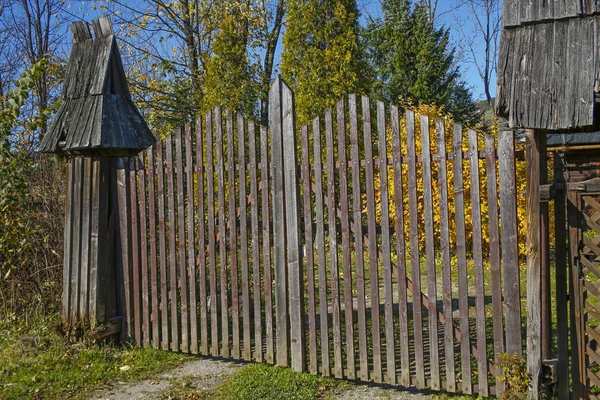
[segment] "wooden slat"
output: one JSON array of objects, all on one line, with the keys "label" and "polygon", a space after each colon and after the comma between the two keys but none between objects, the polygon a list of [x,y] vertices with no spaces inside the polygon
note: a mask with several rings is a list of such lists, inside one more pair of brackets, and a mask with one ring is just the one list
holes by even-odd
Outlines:
[{"label": "wooden slat", "polygon": [[321,374],[325,376],[330,376],[329,342],[327,286],[327,275],[325,245],[324,224],[322,178],[322,156],[320,138],[321,138],[320,127],[320,120],[318,117],[313,120],[313,126],[314,168],[315,192],[316,228],[316,242],[318,270],[319,290],[320,326],[321,338]]},{"label": "wooden slat", "polygon": [[226,358],[230,356],[229,312],[228,308],[228,286],[227,263],[226,229],[225,186],[225,179],[224,175],[225,169],[223,154],[223,139],[222,112],[220,107],[215,107],[215,134],[216,156],[217,182],[218,214],[219,236],[220,234],[219,249],[220,296],[221,306],[221,346],[220,355]]},{"label": "wooden slat", "polygon": [[284,169],[282,138],[282,115],[281,81],[277,80],[271,88],[269,100],[270,108],[270,115],[271,152],[273,172],[272,196],[273,206],[273,240],[274,250],[273,257],[275,276],[275,306],[276,350],[277,366],[288,366],[288,334],[289,326],[288,317],[286,264],[285,257],[285,222]]},{"label": "wooden slat", "polygon": [[394,192],[395,224],[397,263],[398,304],[399,312],[399,332],[400,354],[401,369],[400,384],[406,386],[410,386],[410,355],[409,346],[403,345],[409,342],[408,317],[406,262],[406,252],[404,222],[404,196],[402,182],[401,147],[400,129],[398,109],[395,105],[390,108],[390,115],[392,134],[392,148],[394,172]]},{"label": "wooden slat", "polygon": [[181,336],[180,340],[181,346],[181,351],[186,353],[189,352],[189,315],[188,292],[188,273],[186,255],[186,235],[185,212],[185,194],[184,179],[182,139],[182,129],[177,129],[175,136],[176,164],[175,169],[177,190],[177,237],[179,276],[178,286],[179,290],[181,306]]},{"label": "wooden slat", "polygon": [[176,208],[174,188],[174,168],[173,151],[172,146],[173,138],[170,134],[166,139],[165,145],[166,157],[168,215],[169,247],[168,251],[169,257],[169,285],[170,289],[169,294],[170,305],[171,335],[171,342],[170,349],[173,351],[179,351],[179,337],[178,298],[177,294],[178,288],[177,270],[176,223]]},{"label": "wooden slat", "polygon": [[417,189],[416,148],[415,123],[415,113],[407,109],[406,114],[407,144],[407,148],[409,160],[408,169],[408,181],[415,183],[408,186],[409,223],[410,235],[410,259],[412,270],[412,280],[415,290],[412,297],[413,303],[414,335],[415,359],[417,378],[417,385],[420,389],[425,387],[424,357],[422,310],[421,298],[418,294],[421,287],[420,262],[419,246]]},{"label": "wooden slat", "polygon": [[92,159],[89,157],[84,157],[82,161],[83,165],[83,171],[81,184],[82,186],[81,212],[80,239],[80,249],[79,282],[79,308],[77,311],[79,315],[78,321],[83,322],[89,315],[89,304],[88,300],[89,292],[90,264],[90,238],[92,203]]},{"label": "wooden slat", "polygon": [[504,304],[506,347],[506,353],[522,355],[520,285],[518,257],[518,223],[516,197],[516,170],[514,154],[514,135],[512,131],[501,131],[498,136],[498,151],[500,199],[502,258],[504,273]]},{"label": "wooden slat", "polygon": [[[554,200],[555,242],[555,258],[556,266],[555,270],[556,292],[556,313],[557,335],[557,356],[558,360],[557,379],[557,395],[560,400],[569,399],[569,356],[568,339],[569,333],[568,329],[569,323],[567,298],[568,300],[567,283],[567,250],[566,215],[566,201],[564,189],[557,191]],[[560,186],[564,187],[565,182],[564,175],[564,165],[563,160],[559,153],[555,151],[554,156],[554,178],[555,186]]]},{"label": "wooden slat", "polygon": [[300,246],[300,229],[299,198],[297,176],[297,152],[294,97],[290,87],[281,80],[282,114],[282,138],[285,193],[285,208],[288,286],[289,300],[289,335],[291,358],[291,366],[294,371],[305,372],[305,323],[304,300],[304,279],[303,264]]},{"label": "wooden slat", "polygon": [[[79,276],[81,263],[81,239],[82,217],[83,179],[83,157],[76,157],[73,161],[73,194],[72,198],[73,204],[73,211],[72,217],[73,229],[71,233],[72,249],[72,261],[70,277],[70,300],[69,304],[70,322],[75,323],[79,320],[80,310],[79,311],[80,291],[80,280]],[[119,204],[124,203],[123,208],[127,209],[127,193],[124,193],[125,198]],[[132,327],[131,321],[128,320],[128,330]],[[129,292],[127,289],[124,294],[129,298]],[[124,314],[127,318],[131,318],[131,314]],[[123,228],[127,228],[128,225],[125,221]],[[125,234],[120,229],[121,237]],[[126,261],[130,260],[125,256]],[[126,306],[129,304],[126,300]],[[118,178],[125,179],[120,176]]]},{"label": "wooden slat", "polygon": [[212,113],[208,111],[206,117],[206,162],[207,196],[206,200],[207,208],[208,232],[209,273],[210,299],[209,309],[211,324],[210,330],[211,340],[211,356],[219,356],[219,320],[217,292],[217,275],[216,252],[216,235],[215,198],[214,175],[214,161],[213,156],[214,152],[213,135],[213,128],[212,130],[213,118]]},{"label": "wooden slat", "polygon": [[160,262],[159,266],[160,274],[160,298],[161,320],[162,333],[161,338],[161,348],[166,351],[169,347],[169,339],[170,339],[168,310],[167,271],[168,271],[167,258],[165,204],[164,175],[164,165],[163,160],[164,150],[162,142],[158,142],[156,149],[156,160],[158,209]]},{"label": "wooden slat", "polygon": [[149,242],[150,254],[150,278],[151,288],[150,293],[151,299],[152,343],[154,348],[160,348],[160,332],[159,309],[159,289],[157,249],[156,215],[155,172],[155,160],[154,155],[155,151],[155,147],[151,147],[147,152],[147,175],[148,197]]},{"label": "wooden slat", "polygon": [[[500,257],[499,225],[497,177],[495,136],[491,134],[486,134],[485,138],[486,154],[486,170],[488,213],[489,235],[489,248],[490,252],[489,257],[491,269],[492,303],[493,326],[494,338],[494,362],[499,363],[498,355],[504,353],[504,333],[503,318],[502,289]],[[497,392],[500,397],[504,390],[502,382],[497,381]],[[493,371],[496,377],[501,373],[501,369],[497,369]]]},{"label": "wooden slat", "polygon": [[257,173],[256,142],[255,122],[248,121],[248,132],[250,183],[251,213],[252,260],[253,274],[253,305],[254,341],[255,345],[254,358],[257,362],[262,362],[263,358],[262,345],[262,335],[261,288],[261,271],[259,225],[258,183]]},{"label": "wooden slat", "polygon": [[[192,127],[189,122],[185,128],[185,175],[186,179],[187,235],[187,251],[188,255],[187,262],[188,268],[189,312],[189,328],[190,352],[194,354],[198,354],[198,324],[197,317],[198,313],[197,300],[197,279],[196,266],[195,243],[195,237],[194,192],[194,171],[193,158]],[[183,188],[179,189],[182,193]]]},{"label": "wooden slat", "polygon": [[[338,142],[339,176],[339,193],[340,215],[342,247],[342,264],[344,268],[343,283],[344,281],[344,312],[346,351],[345,355],[346,359],[346,377],[349,379],[356,379],[354,345],[354,324],[353,313],[354,309],[352,285],[353,265],[351,257],[349,216],[350,217],[348,197],[348,169],[346,143],[346,128],[344,106],[344,100],[340,100],[337,104],[336,109],[338,132],[337,138]],[[310,200],[310,194],[305,202]]]},{"label": "wooden slat", "polygon": [[393,296],[393,273],[391,264],[390,229],[389,206],[388,175],[385,107],[383,102],[377,101],[377,108],[378,151],[379,160],[380,190],[381,234],[381,249],[383,253],[382,261],[383,265],[383,279],[385,302],[386,362],[386,382],[392,385],[396,383],[396,365],[395,354]]},{"label": "wooden slat", "polygon": [[343,374],[342,356],[340,302],[339,272],[338,257],[338,251],[336,225],[337,225],[335,209],[336,205],[336,198],[335,193],[337,189],[335,182],[334,149],[332,115],[330,108],[325,115],[326,141],[326,168],[328,201],[327,202],[329,229],[328,228],[329,244],[329,268],[331,276],[331,290],[333,343],[334,367],[333,372],[336,377],[341,378]]},{"label": "wooden slat", "polygon": [[[204,181],[205,177],[204,168],[204,142],[202,124],[202,119],[199,115],[196,120],[195,130],[196,136],[196,162],[197,192],[198,206],[197,204],[198,228],[198,260],[197,264],[199,272],[198,292],[200,299],[200,353],[204,355],[209,354],[208,346],[209,342],[208,327],[207,294],[206,244],[205,230],[206,228],[206,222],[205,218],[206,212],[204,192]],[[208,147],[206,151],[211,151]]]},{"label": "wooden slat", "polygon": [[245,143],[246,137],[244,125],[245,123],[243,115],[238,112],[237,117],[238,156],[240,167],[238,171],[238,180],[240,219],[240,246],[242,283],[242,297],[243,329],[243,355],[244,359],[249,361],[252,359],[251,342],[251,328],[250,313],[251,309],[250,300],[250,283],[248,257],[248,234],[247,223],[246,166]]},{"label": "wooden slat", "polygon": [[150,308],[148,269],[148,227],[146,205],[146,180],[145,176],[146,172],[144,152],[140,156],[142,168],[138,171],[139,191],[138,197],[139,201],[140,233],[140,246],[141,268],[141,281],[142,289],[141,293],[142,299],[142,330],[143,344],[146,346],[150,344]]},{"label": "wooden slat", "polygon": [[270,192],[269,187],[270,174],[272,166],[269,160],[267,128],[263,126],[260,127],[261,147],[261,192],[262,214],[263,240],[263,257],[264,279],[265,303],[265,317],[266,345],[265,358],[267,362],[273,364],[274,360],[273,322],[272,299],[272,283],[271,260],[270,221],[271,218],[269,212],[270,208],[269,195]]},{"label": "wooden slat", "polygon": [[440,390],[439,348],[438,344],[439,338],[438,334],[437,301],[436,256],[434,235],[433,196],[431,154],[431,145],[429,119],[427,116],[421,115],[420,119],[422,152],[423,202],[424,218],[426,259],[427,275],[427,287],[429,303],[428,310],[429,340],[430,345],[429,349],[431,384],[433,390]]},{"label": "wooden slat", "polygon": [[317,334],[316,315],[315,292],[314,255],[313,230],[312,205],[311,192],[310,159],[308,131],[308,125],[301,128],[302,150],[302,162],[301,177],[303,184],[304,234],[305,246],[307,265],[307,289],[308,311],[309,361],[308,371],[314,374],[318,373]]},{"label": "wooden slat", "polygon": [[[465,220],[464,191],[463,164],[462,157],[456,157],[453,162],[455,211],[456,240],[458,272],[459,304],[460,330],[462,334],[460,338],[461,356],[462,392],[468,394],[472,394],[471,367],[471,360],[469,326],[468,283],[466,252]],[[462,126],[455,124],[453,131],[453,150],[454,154],[461,154],[463,141],[462,136]]]},{"label": "wooden slat", "polygon": [[478,150],[478,143],[477,132],[470,128],[468,132],[469,138],[469,149],[471,153],[470,162],[470,183],[472,222],[472,251],[474,263],[476,312],[477,345],[479,352],[477,356],[479,392],[480,396],[487,397],[489,392],[488,380],[486,332],[485,294],[484,277],[483,254],[482,223],[481,222],[481,196],[479,172],[479,160],[476,155]]},{"label": "wooden slat", "polygon": [[129,194],[129,202],[130,208],[129,213],[129,222],[131,225],[129,231],[131,246],[131,285],[132,291],[133,321],[134,323],[133,330],[136,343],[142,344],[142,326],[141,303],[140,251],[139,245],[140,241],[139,210],[137,191],[136,166],[136,158],[134,157],[129,159],[129,184],[128,188]]},{"label": "wooden slat", "polygon": [[[236,186],[235,177],[236,173],[234,149],[235,149],[235,144],[233,128],[233,116],[231,110],[226,110],[227,155],[227,160],[228,196],[227,200],[229,208],[228,218],[229,236],[229,249],[231,274],[230,278],[231,286],[231,314],[232,336],[232,357],[236,359],[240,359],[240,326],[239,303],[239,281],[238,258],[237,226],[236,207]],[[227,246],[225,236],[221,236],[221,244]],[[242,242],[241,246],[245,245]]]},{"label": "wooden slat", "polygon": [[447,151],[446,133],[443,119],[436,119],[436,135],[437,151],[439,156],[438,167],[438,180],[440,211],[440,248],[442,263],[443,299],[443,311],[445,319],[444,324],[444,339],[446,378],[446,390],[452,393],[456,392],[455,358],[454,345],[453,312],[453,297],[452,274],[450,251],[450,232],[448,198],[448,178],[446,157]]},{"label": "wooden slat", "polygon": [[75,159],[69,159],[67,162],[67,178],[65,208],[64,250],[63,271],[62,313],[64,325],[68,325],[70,321],[70,314],[72,295],[70,278],[74,265],[74,261],[72,257],[73,245],[73,239],[75,204]]},{"label": "wooden slat", "polygon": [[378,273],[378,255],[377,248],[375,199],[373,162],[372,145],[370,101],[368,97],[362,96],[362,103],[363,131],[364,149],[366,164],[365,174],[367,203],[367,215],[369,240],[368,247],[369,255],[371,307],[372,339],[373,365],[373,372],[372,379],[378,383],[382,382],[381,339],[380,316],[379,284]]}]

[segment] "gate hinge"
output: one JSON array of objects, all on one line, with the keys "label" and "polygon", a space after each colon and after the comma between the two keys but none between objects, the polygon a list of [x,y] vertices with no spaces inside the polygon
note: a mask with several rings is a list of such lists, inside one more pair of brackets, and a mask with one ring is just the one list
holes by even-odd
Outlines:
[{"label": "gate hinge", "polygon": [[547,202],[553,199],[554,199],[556,192],[556,188],[554,183],[550,183],[552,184],[546,184],[540,185],[540,202]]}]

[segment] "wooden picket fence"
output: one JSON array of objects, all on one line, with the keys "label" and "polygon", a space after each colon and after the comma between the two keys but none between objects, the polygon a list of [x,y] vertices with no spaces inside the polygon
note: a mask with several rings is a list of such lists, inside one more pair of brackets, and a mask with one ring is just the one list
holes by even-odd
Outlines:
[{"label": "wooden picket fence", "polygon": [[514,137],[511,131],[483,137],[456,124],[449,133],[443,121],[406,111],[401,115],[397,107],[350,95],[311,124],[296,131],[292,92],[278,79],[271,91],[271,121],[269,130],[238,114],[216,108],[149,149],[125,167],[123,183],[127,188],[127,222],[120,225],[129,250],[120,265],[123,269],[126,333],[137,343],[175,351],[276,364],[327,376],[454,392],[501,395],[503,387],[494,379],[500,372],[495,363],[502,352],[522,354],[522,332]]}]

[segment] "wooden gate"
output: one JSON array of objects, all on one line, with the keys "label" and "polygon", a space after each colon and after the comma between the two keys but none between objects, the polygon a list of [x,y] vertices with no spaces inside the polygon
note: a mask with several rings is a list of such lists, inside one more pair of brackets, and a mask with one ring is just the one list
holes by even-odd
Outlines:
[{"label": "wooden gate", "polygon": [[309,125],[296,130],[292,92],[279,78],[271,90],[271,119],[269,131],[244,117],[218,108],[170,136],[143,154],[141,166],[125,169],[130,219],[120,227],[129,252],[124,263],[126,333],[134,342],[176,351],[272,363],[323,375],[462,393],[503,394],[495,378],[502,372],[494,366],[501,352],[522,355],[522,331],[514,136],[512,132],[481,136],[477,132],[391,106],[350,95]]}]

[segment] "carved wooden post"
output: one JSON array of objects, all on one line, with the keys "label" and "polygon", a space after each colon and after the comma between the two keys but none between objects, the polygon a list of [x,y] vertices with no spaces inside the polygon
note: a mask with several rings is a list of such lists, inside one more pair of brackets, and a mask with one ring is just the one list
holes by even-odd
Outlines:
[{"label": "carved wooden post", "polygon": [[131,211],[137,212],[137,204],[132,204],[128,197],[127,179],[130,171],[130,157],[135,157],[141,150],[153,145],[155,141],[141,115],[132,102],[111,22],[107,16],[93,21],[94,39],[87,24],[78,21],[71,26],[74,40],[62,95],[63,101],[40,146],[40,151],[65,155],[68,160],[68,186],[66,203],[62,314],[63,321],[68,328],[79,332],[96,329],[101,325],[106,326],[95,334],[100,337],[116,333],[120,326],[119,317],[129,317],[126,285],[131,285],[128,272],[131,260],[131,248],[128,244],[132,236],[129,220]]}]

